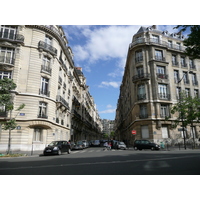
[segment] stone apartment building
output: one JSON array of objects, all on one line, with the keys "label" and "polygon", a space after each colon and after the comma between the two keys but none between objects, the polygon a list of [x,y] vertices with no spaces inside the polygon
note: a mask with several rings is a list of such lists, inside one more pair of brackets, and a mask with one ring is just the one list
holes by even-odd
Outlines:
[{"label": "stone apartment building", "polygon": [[102,134],[109,134],[109,136],[111,132],[114,132],[114,120],[103,119],[101,120],[102,126]]},{"label": "stone apartment building", "polygon": [[[199,90],[200,84],[198,81],[200,77],[200,61],[197,59],[194,60],[184,54],[185,47],[183,45],[184,36],[180,32],[171,34],[167,31],[159,31],[155,25],[150,27],[141,27],[133,37],[132,42],[129,47],[127,57],[124,74],[120,90],[120,94],[116,111],[115,126],[116,135],[121,139],[126,139],[132,142],[136,139],[147,139],[159,143],[162,141],[173,142],[182,142],[183,132],[178,130],[179,127],[173,130],[172,126],[173,122],[176,117],[170,114],[170,107],[179,100],[178,96],[181,91],[185,90],[188,95],[199,97]],[[200,137],[199,130],[200,132],[199,125],[196,124],[192,127],[187,127],[186,137],[189,141],[193,137],[192,132],[192,128],[196,141]],[[132,130],[136,130],[136,134],[132,134]],[[166,115],[170,120],[165,120]]]},{"label": "stone apartment building", "polygon": [[[11,116],[16,116],[18,126],[11,134],[11,150],[41,150],[50,142],[54,140],[74,140],[90,138],[95,138],[101,131],[101,122],[92,97],[89,92],[89,88],[86,84],[86,79],[83,74],[81,68],[76,68],[74,64],[72,51],[68,44],[68,42],[62,27],[55,25],[18,25],[12,26],[0,25],[0,78],[2,79],[6,77],[12,79],[16,83],[17,87],[13,93],[14,110]],[[0,130],[0,151],[6,151],[8,144],[8,131]],[[0,122],[10,117],[6,111],[0,111]],[[25,103],[25,108],[17,115],[16,109],[21,103]]]}]

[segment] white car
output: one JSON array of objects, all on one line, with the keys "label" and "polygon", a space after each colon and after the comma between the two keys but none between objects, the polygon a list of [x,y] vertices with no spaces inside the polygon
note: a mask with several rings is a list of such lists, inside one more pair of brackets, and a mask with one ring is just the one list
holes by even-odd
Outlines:
[{"label": "white car", "polygon": [[127,148],[125,143],[123,142],[118,142],[117,147],[117,149],[122,149],[126,150]]}]

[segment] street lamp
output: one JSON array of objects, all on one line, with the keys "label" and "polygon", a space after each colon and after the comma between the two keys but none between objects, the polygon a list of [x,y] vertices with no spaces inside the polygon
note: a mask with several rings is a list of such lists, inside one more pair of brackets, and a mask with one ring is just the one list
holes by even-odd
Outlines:
[{"label": "street lamp", "polygon": [[[185,132],[184,121],[183,114],[181,111],[182,128],[184,141],[184,147],[186,150],[186,139]],[[178,82],[178,86],[179,84],[183,79],[185,76],[185,74],[183,74],[183,76]],[[179,101],[182,105],[182,98],[180,99],[179,97]],[[189,71],[188,70],[189,74],[193,74],[193,71]]]}]

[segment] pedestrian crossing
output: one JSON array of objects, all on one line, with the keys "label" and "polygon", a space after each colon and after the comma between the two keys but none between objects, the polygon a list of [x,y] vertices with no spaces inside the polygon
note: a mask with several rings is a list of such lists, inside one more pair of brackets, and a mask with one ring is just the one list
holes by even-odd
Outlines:
[{"label": "pedestrian crossing", "polygon": [[80,154],[87,153],[93,153],[91,152],[95,153],[96,151],[96,153],[103,152],[108,152],[113,151],[111,152],[118,151],[125,151],[123,150],[118,149],[120,150],[111,149],[113,150],[109,150],[97,149],[98,150],[91,149],[93,150],[87,149],[83,149],[85,150],[79,150],[71,151],[71,154],[75,154],[80,153]]}]

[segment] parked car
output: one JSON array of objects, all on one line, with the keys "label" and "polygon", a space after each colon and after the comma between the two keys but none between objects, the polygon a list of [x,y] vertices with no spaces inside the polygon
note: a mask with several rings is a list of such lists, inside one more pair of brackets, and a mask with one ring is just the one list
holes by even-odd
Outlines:
[{"label": "parked car", "polygon": [[57,154],[58,155],[62,154],[64,152],[68,152],[68,154],[69,154],[71,150],[71,146],[69,142],[63,140],[61,141],[53,141],[46,147],[45,148],[43,152],[43,155]]},{"label": "parked car", "polygon": [[117,149],[122,149],[126,150],[127,148],[125,143],[123,142],[118,142],[117,145]]},{"label": "parked car", "polygon": [[145,140],[135,140],[134,145],[134,149],[137,150],[148,149],[155,150],[159,150],[160,148],[160,146],[158,144],[150,142],[151,141]]},{"label": "parked car", "polygon": [[86,140],[82,140],[84,147],[84,148],[88,148],[89,146],[89,142]]},{"label": "parked car", "polygon": [[100,140],[93,140],[91,144],[91,146],[95,147],[96,145],[96,147],[99,146],[100,146]]},{"label": "parked car", "polygon": [[84,145],[82,141],[78,141],[78,142],[73,143],[73,145],[71,149],[74,150],[83,150],[84,146]]}]

